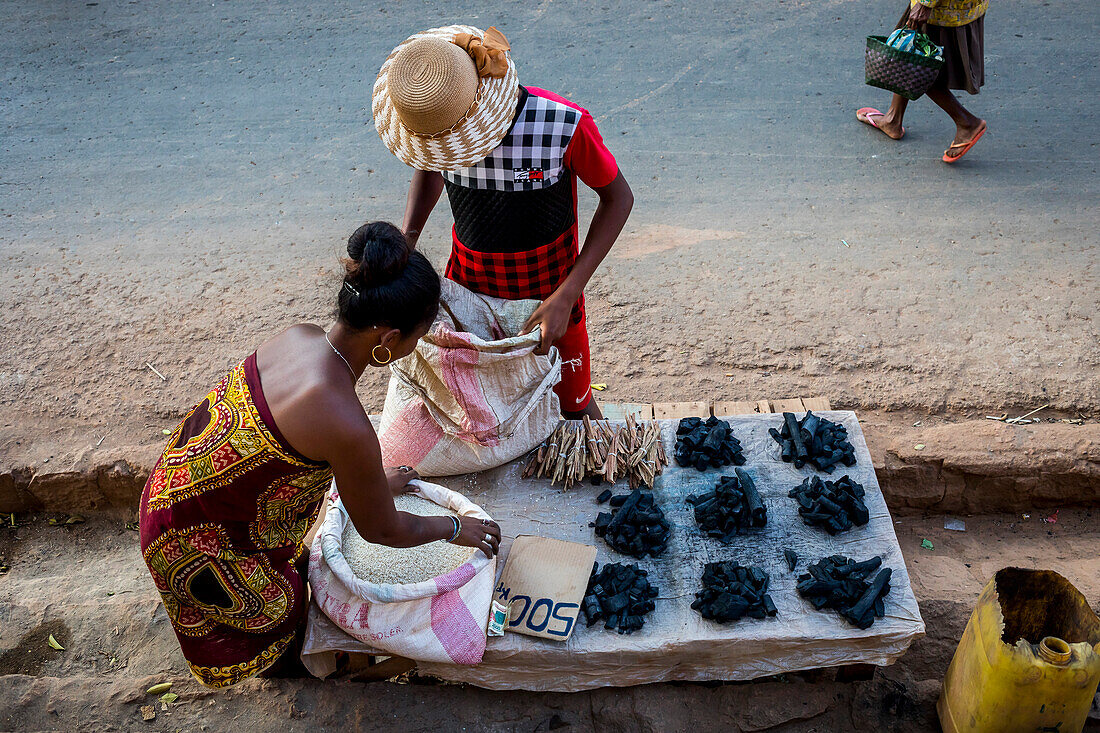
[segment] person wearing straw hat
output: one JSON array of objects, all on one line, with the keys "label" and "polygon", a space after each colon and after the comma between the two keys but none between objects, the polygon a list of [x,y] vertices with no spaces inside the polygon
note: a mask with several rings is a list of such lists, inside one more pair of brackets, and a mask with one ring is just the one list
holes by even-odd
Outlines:
[{"label": "person wearing straw hat", "polygon": [[[412,247],[445,188],[453,215],[452,250],[445,276],[476,292],[509,299],[539,299],[543,301],[524,326],[525,333],[541,327],[539,354],[557,346],[563,361],[562,381],[556,388],[566,418],[602,417],[591,391],[590,355],[583,290],[613,244],[630,214],[634,197],[588,111],[549,91],[520,85],[508,42],[499,30],[453,25],[417,33],[396,47],[383,64],[374,87],[372,109],[378,134],[392,153],[414,169],[402,228]],[[577,177],[596,192],[600,199],[582,249],[578,247]]]}]

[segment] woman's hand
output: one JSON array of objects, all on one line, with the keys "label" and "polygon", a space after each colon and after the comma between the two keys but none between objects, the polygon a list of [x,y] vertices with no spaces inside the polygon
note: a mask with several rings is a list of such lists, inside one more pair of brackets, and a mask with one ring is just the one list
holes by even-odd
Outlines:
[{"label": "woman's hand", "polygon": [[491,520],[483,520],[475,517],[463,516],[459,518],[461,529],[459,536],[454,540],[453,544],[480,549],[487,557],[491,558],[495,556],[499,548],[501,533],[499,525]]},{"label": "woman's hand", "polygon": [[575,299],[571,301],[555,292],[538,306],[523,327],[521,334],[531,333],[537,327],[541,326],[541,339],[539,347],[535,350],[535,354],[544,355],[548,353],[552,345],[558,341],[565,333],[568,328],[573,306]]},{"label": "woman's hand", "polygon": [[911,6],[908,17],[908,26],[913,29],[918,29],[923,25],[927,23],[931,16],[932,12],[932,8],[919,2]]},{"label": "woman's hand", "polygon": [[385,473],[389,488],[393,496],[411,492],[415,487],[410,486],[409,482],[420,478],[419,474],[413,469],[407,466],[402,466],[395,468],[386,468]]}]

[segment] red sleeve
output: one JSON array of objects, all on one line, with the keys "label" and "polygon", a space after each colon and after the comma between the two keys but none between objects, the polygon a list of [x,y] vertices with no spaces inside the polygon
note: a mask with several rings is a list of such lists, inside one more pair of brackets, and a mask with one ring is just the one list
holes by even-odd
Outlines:
[{"label": "red sleeve", "polygon": [[581,119],[566,149],[563,161],[566,168],[574,173],[590,188],[598,188],[608,185],[617,177],[619,170],[615,158],[607,148],[593,118],[587,110],[560,96],[548,91],[527,86],[528,92],[562,103],[581,112]]}]

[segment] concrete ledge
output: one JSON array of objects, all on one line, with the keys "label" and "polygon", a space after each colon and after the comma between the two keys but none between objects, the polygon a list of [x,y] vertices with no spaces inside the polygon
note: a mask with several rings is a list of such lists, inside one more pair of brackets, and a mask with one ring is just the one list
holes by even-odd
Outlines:
[{"label": "concrete ledge", "polygon": [[154,461],[148,456],[156,456],[159,446],[124,448],[98,456],[73,461],[69,469],[58,471],[45,467],[3,467],[0,471],[0,512],[70,512],[96,510],[135,510]]},{"label": "concrete ledge", "polygon": [[[973,420],[927,428],[899,427],[882,421],[881,416],[870,416],[862,423],[882,489],[892,512],[901,515],[925,512],[979,514],[1074,506],[1100,506],[1100,424],[1071,425],[1059,423],[1012,425],[986,420]],[[153,444],[73,457],[64,470],[56,471],[47,466],[0,466],[0,512],[67,512],[101,510],[135,510],[145,482],[161,446]],[[51,464],[66,465],[62,459]]]},{"label": "concrete ledge", "polygon": [[920,512],[983,514],[1065,506],[1100,506],[1100,424],[1075,425],[1044,423],[1028,425],[1011,425],[988,420],[973,420],[919,430],[866,432],[880,482],[892,511],[900,514]]}]

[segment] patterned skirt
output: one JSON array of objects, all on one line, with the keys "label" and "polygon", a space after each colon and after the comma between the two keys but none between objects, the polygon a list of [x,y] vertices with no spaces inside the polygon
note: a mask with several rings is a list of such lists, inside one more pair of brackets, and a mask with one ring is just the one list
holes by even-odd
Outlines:
[{"label": "patterned skirt", "polygon": [[264,399],[254,353],[227,375],[185,418],[174,432],[145,485],[140,508],[141,544],[143,555],[193,675],[207,687],[227,687],[270,668],[292,645],[306,614],[307,592],[301,562],[306,558],[302,540],[317,515],[332,476],[330,468],[299,455],[281,436]]}]

